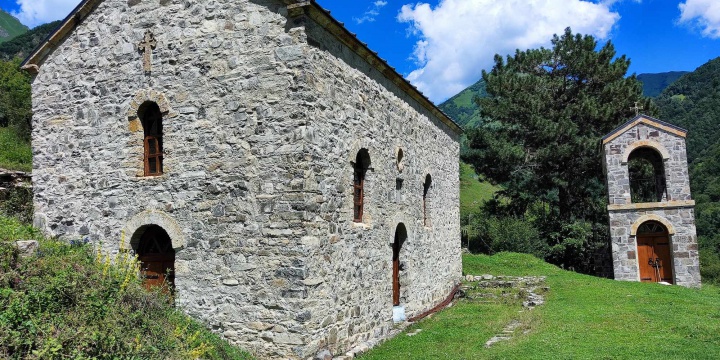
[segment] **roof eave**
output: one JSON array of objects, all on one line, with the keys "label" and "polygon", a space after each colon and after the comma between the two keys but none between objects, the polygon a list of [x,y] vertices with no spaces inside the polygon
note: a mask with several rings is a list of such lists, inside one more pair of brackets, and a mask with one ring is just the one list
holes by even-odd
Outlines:
[{"label": "roof eave", "polygon": [[300,8],[308,9],[307,13],[310,17],[354,52],[362,58],[402,90],[408,94],[421,105],[438,118],[453,131],[458,134],[463,134],[462,128],[432,102],[413,85],[400,74],[375,52],[370,49],[367,44],[362,42],[341,23],[333,17],[314,0],[298,2],[288,7],[296,10]]},{"label": "roof eave", "polygon": [[25,70],[32,74],[38,74],[40,65],[44,61],[48,54],[52,52],[68,35],[75,27],[87,17],[90,13],[102,0],[83,0],[62,22],[60,26],[54,31],[49,34],[30,54],[20,65],[21,69]]},{"label": "roof eave", "polygon": [[[632,119],[614,129],[602,138],[602,143],[605,144],[609,143],[621,134],[640,123],[656,127],[662,130],[684,138],[687,136],[687,130],[677,126],[655,118],[642,114],[640,114]],[[643,119],[648,121],[642,121]]]}]

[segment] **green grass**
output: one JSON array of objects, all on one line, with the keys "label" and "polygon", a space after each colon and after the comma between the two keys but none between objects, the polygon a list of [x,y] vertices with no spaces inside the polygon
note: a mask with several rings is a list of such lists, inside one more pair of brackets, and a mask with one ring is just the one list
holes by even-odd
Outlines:
[{"label": "green grass", "polygon": [[[409,331],[423,329],[419,334],[412,337],[402,334],[364,355],[361,359],[716,359],[720,357],[720,289],[707,285],[701,289],[690,289],[674,286],[607,280],[565,271],[528,255],[507,253],[493,255],[465,255],[463,259],[464,272],[476,275],[487,273],[497,275],[546,275],[549,292],[545,294],[547,302],[534,310],[520,313],[521,307],[519,302],[463,300],[456,305],[410,327]],[[521,331],[511,340],[498,343],[487,349],[483,344],[491,337],[500,332],[512,320],[520,321],[526,334]]]},{"label": "green grass", "polygon": [[11,170],[16,170],[28,172],[32,171],[32,153],[30,144],[18,137],[14,131],[10,128],[0,128],[0,168]]},{"label": "green grass", "polygon": [[462,218],[466,218],[469,214],[478,212],[481,205],[485,202],[493,198],[494,194],[499,188],[488,183],[479,181],[475,172],[472,166],[466,163],[460,162],[460,213]]}]

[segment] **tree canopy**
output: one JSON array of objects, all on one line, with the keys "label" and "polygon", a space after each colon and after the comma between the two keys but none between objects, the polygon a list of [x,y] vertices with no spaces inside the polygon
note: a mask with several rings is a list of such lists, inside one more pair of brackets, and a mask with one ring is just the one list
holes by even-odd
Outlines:
[{"label": "tree canopy", "polygon": [[32,112],[31,107],[31,97],[30,80],[29,75],[22,71],[19,66],[21,60],[17,59],[12,61],[0,61],[0,126],[4,127],[8,126],[13,128],[19,136],[28,141],[30,136]]},{"label": "tree canopy", "polygon": [[635,76],[625,77],[630,63],[624,55],[617,57],[612,43],[608,42],[598,50],[598,42],[591,36],[575,34],[568,28],[561,36],[555,35],[551,42],[553,47],[518,51],[505,59],[496,54],[493,70],[482,73],[489,97],[477,100],[487,122],[479,128],[468,132],[469,149],[463,157],[491,182],[501,185],[503,189],[497,193],[496,200],[486,207],[490,216],[511,216],[525,219],[526,225],[537,230],[546,260],[581,271],[593,272],[593,258],[598,249],[606,246],[608,233],[606,208],[607,198],[602,167],[601,137],[636,114],[631,108],[636,101],[642,101],[647,109],[651,104],[642,98],[642,86]]}]

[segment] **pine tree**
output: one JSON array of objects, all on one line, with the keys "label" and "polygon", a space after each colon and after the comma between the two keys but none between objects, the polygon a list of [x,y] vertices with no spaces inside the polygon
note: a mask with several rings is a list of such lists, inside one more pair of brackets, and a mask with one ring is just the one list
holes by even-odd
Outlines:
[{"label": "pine tree", "polygon": [[[584,272],[592,272],[592,259],[597,249],[607,244],[606,192],[602,166],[601,137],[636,114],[631,109],[635,101],[642,101],[642,88],[635,76],[625,77],[630,61],[624,56],[617,57],[613,46],[609,41],[597,51],[597,42],[592,36],[573,34],[568,27],[562,36],[553,36],[551,49],[544,48],[519,51],[505,60],[496,54],[493,70],[483,73],[489,97],[478,100],[484,118],[489,119],[484,126],[468,133],[469,149],[463,157],[491,182],[501,184],[503,189],[488,210],[496,216],[524,217],[530,225],[535,227],[546,244],[546,260]],[[651,105],[645,101],[645,109]]]}]

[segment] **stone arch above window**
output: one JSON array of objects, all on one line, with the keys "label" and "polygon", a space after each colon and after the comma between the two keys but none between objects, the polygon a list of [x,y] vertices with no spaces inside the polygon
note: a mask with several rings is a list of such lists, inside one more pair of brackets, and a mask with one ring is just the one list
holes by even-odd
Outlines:
[{"label": "stone arch above window", "polygon": [[629,145],[626,149],[623,155],[622,163],[627,164],[629,160],[630,156],[636,149],[644,147],[651,148],[657,151],[661,156],[663,160],[667,160],[670,158],[670,154],[666,148],[660,143],[655,141],[649,140],[639,140]]},{"label": "stone arch above window", "polygon": [[176,252],[186,247],[186,240],[181,228],[171,216],[159,210],[147,210],[136,215],[128,221],[121,231],[121,237],[120,250],[130,250],[138,247],[142,233],[139,229],[156,225],[162,228],[166,231],[172,242],[172,246]]},{"label": "stone arch above window", "polygon": [[347,160],[348,162],[353,163],[356,161],[357,153],[363,149],[367,150],[369,155],[371,159],[376,158],[376,154],[375,149],[373,145],[370,140],[364,139],[359,139],[354,141],[351,145],[349,149]]},{"label": "stone arch above window", "polygon": [[130,102],[127,112],[127,117],[130,122],[137,120],[139,118],[138,114],[142,105],[147,102],[153,102],[157,104],[161,113],[166,117],[170,114],[171,109],[166,97],[163,93],[153,90],[147,89],[138,91]]},{"label": "stone arch above window", "polygon": [[659,216],[652,214],[642,216],[635,221],[632,226],[630,234],[632,236],[636,236],[639,228],[643,224],[649,221],[655,221],[660,223],[665,226],[667,230],[669,235],[675,234],[675,230],[673,226],[670,222],[663,218]]}]

